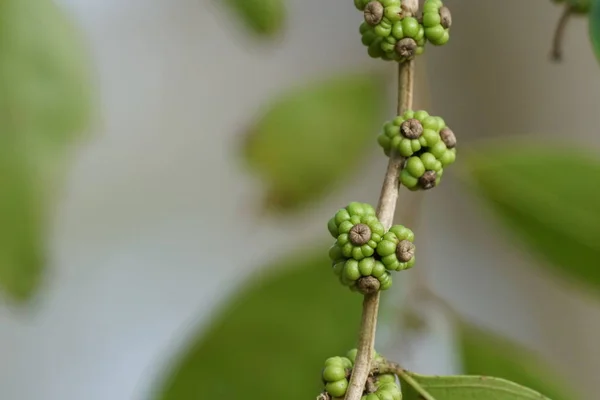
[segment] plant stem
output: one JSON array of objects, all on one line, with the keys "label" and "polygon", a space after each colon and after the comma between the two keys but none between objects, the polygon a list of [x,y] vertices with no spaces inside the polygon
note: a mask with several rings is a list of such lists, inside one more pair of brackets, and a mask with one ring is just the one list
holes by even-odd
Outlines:
[{"label": "plant stem", "polygon": [[[346,396],[346,400],[360,400],[369,374],[374,353],[374,345],[379,304],[379,292],[364,295],[362,316],[355,363]],[[404,162],[403,158],[393,152],[390,157],[383,183],[377,209],[377,216],[387,231],[392,225],[400,186],[399,177]],[[412,107],[414,79],[414,61],[399,63],[398,84],[398,116]]]},{"label": "plant stem", "polygon": [[567,5],[559,20],[555,31],[551,56],[553,61],[557,62],[562,60],[562,50],[563,46],[562,43],[566,26],[573,12],[572,8],[568,5]]}]

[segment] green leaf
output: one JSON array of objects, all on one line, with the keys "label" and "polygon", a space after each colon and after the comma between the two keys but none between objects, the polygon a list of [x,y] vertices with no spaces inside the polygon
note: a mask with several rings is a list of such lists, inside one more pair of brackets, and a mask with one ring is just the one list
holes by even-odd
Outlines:
[{"label": "green leaf", "polygon": [[592,2],[590,11],[588,15],[588,24],[589,36],[597,59],[600,63],[600,1],[594,0]]},{"label": "green leaf", "polygon": [[405,371],[405,375],[400,377],[402,386],[404,400],[540,400],[549,399],[536,391],[503,379],[484,376],[423,376]]},{"label": "green leaf", "polygon": [[237,16],[244,26],[259,37],[272,37],[278,35],[282,30],[286,21],[286,4],[284,0],[224,0],[224,4]]},{"label": "green leaf", "polygon": [[547,147],[519,142],[507,142],[477,149],[469,156],[463,155],[462,161],[471,179],[471,183],[480,197],[511,232],[510,237],[518,244],[526,245],[529,250],[566,277],[570,277],[600,290],[600,270],[597,266],[600,250],[600,186],[594,183],[600,181],[600,160],[582,151],[565,146]]},{"label": "green leaf", "polygon": [[243,155],[248,164],[264,181],[268,188],[265,207],[280,211],[291,211],[319,198],[330,190],[344,178],[351,175],[364,165],[366,148],[377,145],[375,138],[381,123],[380,112],[383,108],[382,82],[376,75],[348,75],[315,82],[291,89],[277,97],[250,129],[244,144]]},{"label": "green leaf", "polygon": [[90,79],[86,55],[82,45],[77,38],[81,36],[63,12],[50,0],[2,0],[0,4],[0,188],[3,194],[0,198],[0,288],[14,301],[23,301],[29,298],[39,284],[45,255],[44,240],[48,216],[69,146],[89,121],[91,113]]},{"label": "green leaf", "polygon": [[577,398],[572,390],[556,372],[550,369],[547,362],[534,352],[497,334],[466,323],[460,325],[459,336],[464,373],[470,375],[481,375],[494,376],[512,381],[538,391],[542,392],[554,400],[573,400]]},{"label": "green leaf", "polygon": [[181,400],[218,398],[222,399],[267,400],[304,400],[314,398],[324,389],[319,375],[326,357],[343,355],[353,346],[360,319],[361,297],[341,286],[332,272],[326,248],[313,252],[290,255],[269,268],[270,273],[259,273],[260,278],[246,284],[220,312],[207,331],[198,332],[191,345],[185,351],[154,398],[162,400]]}]

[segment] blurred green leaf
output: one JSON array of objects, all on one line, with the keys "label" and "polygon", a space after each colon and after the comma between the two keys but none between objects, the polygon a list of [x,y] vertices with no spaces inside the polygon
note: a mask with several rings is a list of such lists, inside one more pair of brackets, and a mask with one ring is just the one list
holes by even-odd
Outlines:
[{"label": "blurred green leaf", "polygon": [[287,18],[285,0],[224,0],[225,6],[235,13],[244,26],[251,31],[261,37],[272,37],[281,33]]},{"label": "blurred green leaf", "polygon": [[50,0],[2,0],[0,4],[0,188],[3,194],[0,198],[0,287],[12,300],[23,301],[30,297],[39,283],[44,259],[44,238],[48,213],[69,146],[89,121],[91,112],[89,71],[84,49],[78,38],[82,37],[62,11]]},{"label": "blurred green leaf", "polygon": [[600,269],[596,266],[600,256],[600,186],[595,182],[600,182],[600,160],[590,156],[586,153],[566,146],[547,147],[519,142],[504,143],[476,149],[471,155],[463,158],[463,163],[466,167],[476,191],[496,215],[511,231],[511,238],[526,245],[535,254],[566,276],[600,289]]},{"label": "blurred green leaf", "polygon": [[242,154],[252,169],[263,178],[268,187],[268,191],[265,208],[272,208],[279,211],[291,211],[319,198],[341,180],[365,165],[365,148],[376,143],[375,138],[380,122],[380,113],[383,108],[382,82],[376,75],[347,75],[313,83],[289,90],[276,98],[261,117],[250,127]]},{"label": "blurred green leaf", "polygon": [[[509,381],[494,377],[480,376],[425,376],[412,373],[406,371],[407,376],[400,378],[402,386],[404,400],[542,400],[550,400],[541,394],[533,390]],[[414,386],[411,382],[416,383],[425,393],[415,390]]]},{"label": "blurred green leaf", "polygon": [[161,400],[218,399],[269,400],[304,400],[314,398],[324,389],[319,377],[325,359],[331,356],[344,354],[353,347],[360,320],[361,298],[341,287],[333,275],[327,255],[327,249],[320,249],[316,252],[293,254],[269,268],[270,273],[260,273],[258,279],[245,285],[223,309],[207,331],[199,332],[169,375],[165,385],[155,397]]},{"label": "blurred green leaf", "polygon": [[548,367],[548,363],[534,352],[499,335],[472,325],[464,323],[460,326],[459,337],[464,374],[494,376],[512,381],[543,393],[554,400],[573,400],[578,398],[559,375]]},{"label": "blurred green leaf", "polygon": [[594,0],[592,2],[590,11],[588,15],[588,24],[589,34],[596,58],[600,63],[600,1]]}]

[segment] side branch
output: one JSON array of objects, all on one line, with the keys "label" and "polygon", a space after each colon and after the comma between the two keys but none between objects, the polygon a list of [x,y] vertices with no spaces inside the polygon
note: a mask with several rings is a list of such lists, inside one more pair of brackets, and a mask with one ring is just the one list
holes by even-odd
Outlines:
[{"label": "side branch", "polygon": [[561,16],[556,27],[553,40],[553,45],[551,55],[552,61],[558,62],[562,60],[563,39],[565,34],[566,27],[569,20],[573,13],[571,6],[566,6],[564,11]]}]

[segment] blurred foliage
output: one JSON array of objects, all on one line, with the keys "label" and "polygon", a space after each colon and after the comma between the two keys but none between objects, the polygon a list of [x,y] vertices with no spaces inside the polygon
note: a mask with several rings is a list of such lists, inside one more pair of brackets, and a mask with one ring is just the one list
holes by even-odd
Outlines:
[{"label": "blurred foliage", "polygon": [[470,176],[472,185],[476,192],[510,231],[510,239],[520,242],[564,276],[570,277],[600,290],[600,268],[596,267],[600,255],[600,184],[600,160],[589,156],[586,152],[564,146],[547,147],[516,141],[504,141],[499,144],[478,148],[469,155],[463,153],[463,163]]},{"label": "blurred foliage", "polygon": [[374,138],[384,108],[383,81],[374,74],[337,76],[328,80],[313,82],[287,91],[276,98],[261,117],[250,128],[244,143],[243,156],[252,170],[264,180],[268,188],[264,208],[278,212],[296,210],[310,201],[315,201],[365,164],[365,149],[375,145]]},{"label": "blurred foliage", "polygon": [[80,35],[65,14],[51,0],[3,0],[0,4],[0,186],[3,194],[0,198],[0,287],[12,300],[23,301],[29,298],[39,284],[44,260],[44,238],[48,214],[58,184],[61,167],[76,134],[86,127],[91,115],[90,76],[84,49],[79,40]]},{"label": "blurred foliage", "polygon": [[186,351],[157,397],[161,400],[181,400],[218,398],[222,399],[267,400],[304,400],[314,398],[323,389],[320,374],[324,360],[331,356],[344,354],[353,347],[360,319],[361,297],[351,293],[334,279],[325,247],[289,256],[267,269],[268,273],[258,273],[260,278],[248,283],[235,294],[231,302],[218,313],[219,317],[207,331],[200,332]]},{"label": "blurred foliage", "polygon": [[[479,376],[426,376],[405,372],[408,376],[408,380],[401,376],[401,381],[404,400],[423,400],[427,399],[444,400],[545,400],[550,400],[538,392],[509,381],[493,377]],[[419,385],[422,390],[430,396],[425,398],[424,393],[420,393],[410,384],[409,380]]]},{"label": "blurred foliage", "polygon": [[459,337],[459,347],[463,364],[463,373],[471,375],[486,375],[506,379],[540,392],[554,400],[574,400],[578,398],[573,391],[555,371],[551,371],[546,361],[541,359],[539,355],[497,334],[469,324],[464,323],[460,326]]},{"label": "blurred foliage", "polygon": [[590,11],[588,15],[589,22],[588,25],[589,33],[592,44],[597,59],[600,63],[600,0],[593,0]]},{"label": "blurred foliage", "polygon": [[238,17],[245,27],[258,36],[264,38],[277,36],[281,33],[287,20],[285,0],[223,0],[223,4],[229,9]]}]

